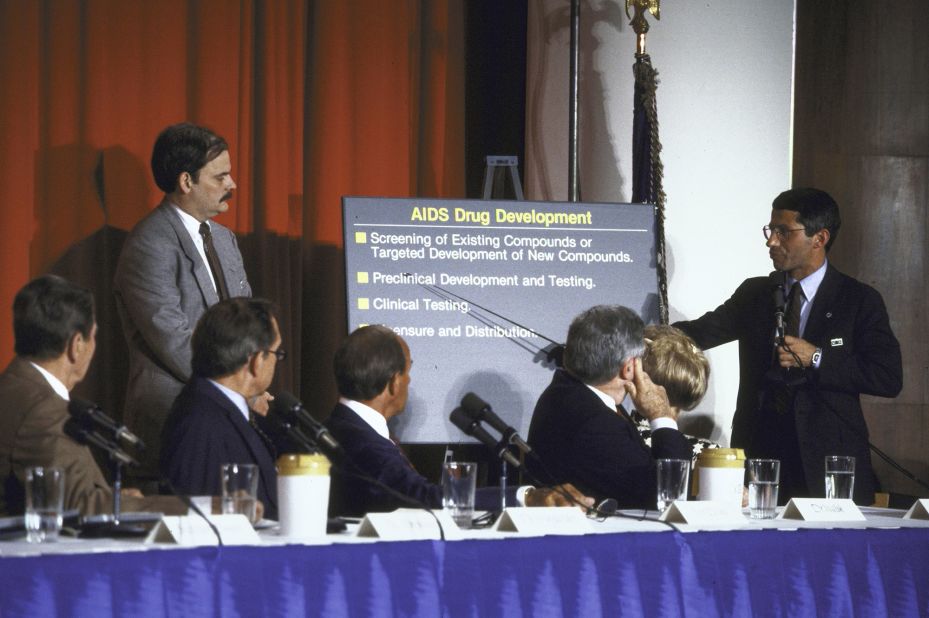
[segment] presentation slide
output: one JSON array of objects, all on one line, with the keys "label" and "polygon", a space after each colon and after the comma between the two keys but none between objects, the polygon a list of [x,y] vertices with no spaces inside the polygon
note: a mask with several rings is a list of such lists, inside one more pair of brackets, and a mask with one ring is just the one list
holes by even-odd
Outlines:
[{"label": "presentation slide", "polygon": [[555,365],[547,360],[546,348],[564,342],[571,319],[586,308],[599,304],[621,304],[636,310],[647,323],[658,320],[657,277],[655,263],[655,213],[652,205],[625,204],[345,197],[343,207],[349,331],[366,324],[382,324],[393,329],[408,343],[413,361],[409,400],[405,412],[391,422],[392,431],[405,443],[453,443],[471,441],[447,419],[466,392],[473,392],[492,405],[493,409],[525,438],[536,400],[550,381]]}]

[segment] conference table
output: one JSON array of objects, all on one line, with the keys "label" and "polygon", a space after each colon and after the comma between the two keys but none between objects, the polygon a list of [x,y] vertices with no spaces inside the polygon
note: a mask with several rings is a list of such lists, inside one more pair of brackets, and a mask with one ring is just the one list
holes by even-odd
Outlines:
[{"label": "conference table", "polygon": [[863,508],[867,521],[828,524],[789,520],[749,521],[737,526],[666,526],[649,514],[624,513],[629,517],[590,522],[586,534],[529,535],[488,530],[468,531],[461,540],[390,541],[358,537],[356,525],[343,534],[328,535],[313,544],[292,542],[269,531],[262,533],[260,544],[186,547],[129,540],[90,540],[63,538],[56,543],[31,545],[19,540],[0,542],[0,616],[733,616],[929,616],[929,521],[902,519],[903,511]]}]

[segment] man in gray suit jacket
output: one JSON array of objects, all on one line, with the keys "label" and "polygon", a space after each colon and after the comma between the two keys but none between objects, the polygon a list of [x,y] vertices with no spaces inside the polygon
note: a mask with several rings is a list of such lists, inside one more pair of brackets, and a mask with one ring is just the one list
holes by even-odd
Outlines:
[{"label": "man in gray suit jacket", "polygon": [[234,233],[209,219],[227,210],[236,185],[231,175],[231,162],[226,141],[208,129],[185,123],[168,127],[158,137],[154,145],[151,164],[155,182],[166,193],[160,205],[134,227],[125,244],[118,263],[115,280],[116,301],[130,352],[129,378],[123,421],[149,445],[139,475],[140,480],[157,480],[161,432],[172,403],[190,377],[191,369],[190,337],[200,316],[222,297],[251,296],[251,291]]}]

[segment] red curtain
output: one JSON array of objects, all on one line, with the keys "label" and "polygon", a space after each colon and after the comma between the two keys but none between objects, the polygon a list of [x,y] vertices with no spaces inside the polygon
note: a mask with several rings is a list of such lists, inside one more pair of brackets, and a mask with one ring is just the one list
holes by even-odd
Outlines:
[{"label": "red curtain", "polygon": [[217,219],[237,232],[255,293],[273,299],[281,308],[285,345],[291,353],[276,386],[306,393],[310,404],[321,410],[332,405],[331,354],[345,332],[344,279],[341,252],[341,195],[460,197],[464,195],[463,7],[456,1],[166,0],[157,3],[138,0],[0,0],[0,271],[0,365],[12,358],[11,304],[15,292],[34,275],[56,271],[94,289],[102,340],[82,393],[118,408],[122,399],[125,349],[112,301],[112,274],[125,233],[161,199],[147,166],[156,133],[169,124],[187,120],[209,126],[228,139],[238,189],[230,211]]}]

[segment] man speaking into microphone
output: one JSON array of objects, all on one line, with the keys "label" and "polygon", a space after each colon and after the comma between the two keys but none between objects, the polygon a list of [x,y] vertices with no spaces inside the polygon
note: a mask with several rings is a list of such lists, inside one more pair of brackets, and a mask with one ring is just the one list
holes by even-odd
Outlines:
[{"label": "man speaking into microphone", "polygon": [[[875,480],[871,466],[867,430],[860,403],[860,393],[893,398],[902,389],[902,362],[899,344],[891,329],[884,302],[877,290],[838,271],[826,258],[841,226],[838,206],[828,193],[810,188],[786,190],[773,201],[770,223],[762,228],[775,272],[769,276],[746,279],[725,303],[695,320],[675,323],[704,349],[739,340],[740,384],[732,431],[732,447],[744,448],[748,457],[780,459],[781,467],[779,501],[783,504],[792,497],[823,497],[825,455],[850,455],[856,457],[855,501],[864,505],[873,503]],[[780,340],[777,325],[779,315],[783,315],[783,336]]]}]

